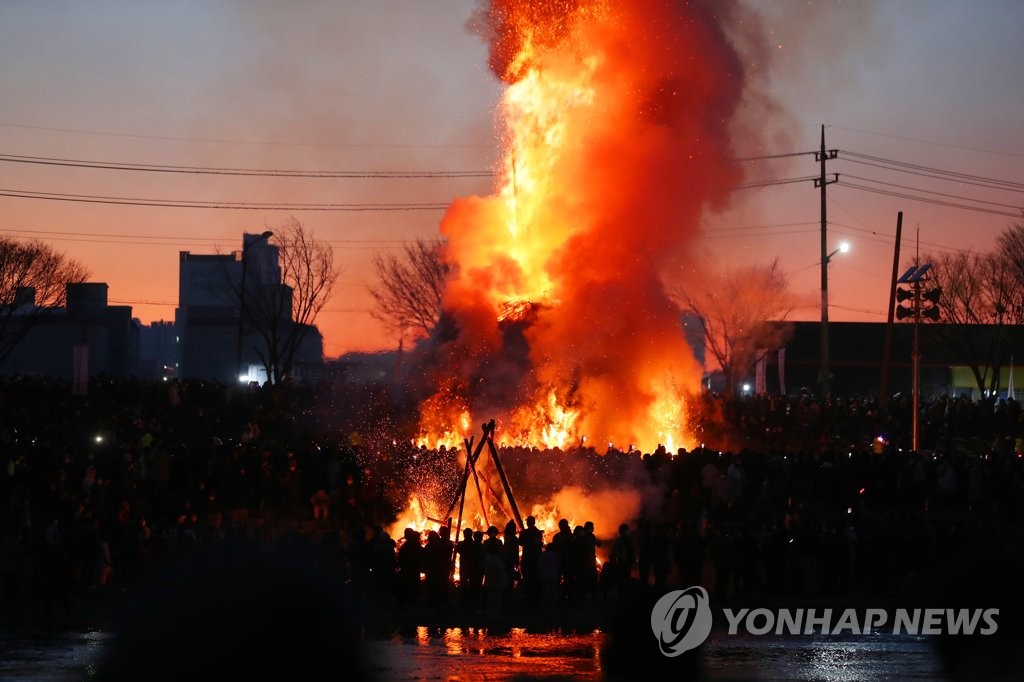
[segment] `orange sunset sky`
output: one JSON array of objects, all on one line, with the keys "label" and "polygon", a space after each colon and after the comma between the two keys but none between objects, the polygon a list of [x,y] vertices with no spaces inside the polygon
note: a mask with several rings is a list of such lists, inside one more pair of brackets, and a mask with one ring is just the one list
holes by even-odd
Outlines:
[{"label": "orange sunset sky", "polygon": [[[130,304],[142,322],[173,319],[177,295],[178,252],[226,253],[240,248],[242,231],[259,232],[294,217],[333,248],[343,272],[334,297],[319,320],[328,356],[398,344],[369,313],[373,255],[399,248],[406,239],[437,235],[444,208],[411,209],[410,204],[446,205],[456,197],[490,193],[489,178],[286,178],[173,174],[23,163],[25,157],[140,164],[316,171],[387,172],[491,171],[500,155],[493,116],[503,87],[488,70],[486,47],[465,27],[475,5],[473,0],[308,2],[287,10],[282,2],[143,3],[102,0],[90,3],[2,3],[0,11],[0,232],[14,238],[41,238],[86,264],[94,281],[107,281],[111,303]],[[743,123],[757,126],[766,145],[738,151],[749,156],[815,151],[825,123],[828,148],[840,151],[828,169],[845,181],[829,188],[829,242],[849,241],[852,251],[831,261],[829,287],[831,320],[883,320],[887,299],[897,210],[904,212],[904,255],[912,255],[918,227],[922,252],[988,250],[1024,204],[1024,80],[1019,27],[1024,25],[1024,3],[992,0],[984,3],[884,2],[757,3],[749,24],[762,26],[772,53],[750,67],[753,86],[776,103],[772,113]],[[818,318],[819,193],[811,181],[735,191],[733,206],[706,216],[695,258],[731,269],[779,256],[794,290],[810,301],[795,317]],[[238,210],[90,203],[101,197],[179,201],[354,205],[360,210]],[[819,172],[811,155],[748,166],[750,179],[799,178]],[[883,168],[864,156],[916,165],[912,173]],[[934,170],[963,172],[960,183],[938,179]],[[929,203],[867,191],[855,186],[927,198]]]}]

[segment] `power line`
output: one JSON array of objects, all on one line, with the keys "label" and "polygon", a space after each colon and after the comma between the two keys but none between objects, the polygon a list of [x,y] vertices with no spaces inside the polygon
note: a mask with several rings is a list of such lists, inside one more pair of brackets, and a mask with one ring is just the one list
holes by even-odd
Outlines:
[{"label": "power line", "polygon": [[493,177],[494,172],[477,170],[465,171],[354,171],[269,169],[193,166],[95,161],[75,159],[0,154],[0,161],[13,163],[78,168],[126,171],[210,175],[220,175],[250,177],[271,177],[373,179],[448,179]]},{"label": "power line", "polygon": [[861,129],[832,125],[827,127],[842,130],[885,138],[896,139],[948,148],[1016,157],[1024,157],[1024,153],[1009,152],[1004,150],[997,150],[959,145],[896,135],[874,132]]},{"label": "power line", "polygon": [[750,239],[756,237],[778,237],[784,235],[805,235],[809,232],[813,232],[817,231],[817,227],[809,227],[806,229],[786,229],[781,231],[768,233],[760,231],[756,231],[739,233],[734,233],[734,235],[714,235],[714,233],[705,232],[705,239],[711,239],[727,240],[732,239]]},{"label": "power line", "polygon": [[[213,201],[141,198],[60,193],[15,189],[0,189],[0,196],[41,200],[117,205],[228,210],[330,211],[353,212],[366,211],[370,212],[401,211],[443,210],[449,208],[450,202],[384,204],[380,203],[356,204],[324,203],[260,203],[245,201]],[[804,182],[814,178],[810,177],[776,179],[738,185],[733,189],[746,189]]]},{"label": "power line", "polygon": [[[214,246],[235,241],[234,237],[217,238],[207,237],[149,235],[135,235],[123,233],[97,233],[69,231],[8,229],[4,228],[0,232],[20,238],[29,239],[20,235],[37,235],[48,240],[96,243],[131,244],[165,246],[177,245],[186,242],[199,246]],[[773,228],[812,226],[817,222],[801,222],[735,226],[709,229],[703,232],[705,237],[737,238],[756,236],[771,236],[803,233],[810,230],[790,230],[768,233],[762,232]],[[397,248],[416,241],[407,239],[324,239],[320,242],[333,245],[340,245],[344,248]],[[739,231],[744,234],[732,234]],[[154,242],[148,240],[164,240]]]},{"label": "power line", "polygon": [[[861,227],[849,225],[835,221],[829,221],[829,224],[848,229],[858,231],[872,235],[876,237],[884,237],[869,240],[885,244],[888,246],[892,244],[895,238],[895,235],[882,231],[875,230],[869,227],[844,205],[832,196],[829,196],[828,201],[838,206],[854,219]],[[952,252],[959,252],[964,250],[931,242],[926,242],[922,241],[918,243],[931,246],[937,249]]]},{"label": "power line", "polygon": [[407,144],[385,143],[319,143],[280,141],[260,141],[219,138],[203,138],[134,134],[71,128],[51,127],[0,122],[1,127],[87,135],[182,142],[192,142],[262,146],[320,147],[333,148],[492,148],[492,145],[454,144]]},{"label": "power line", "polygon": [[844,155],[897,167],[892,169],[904,168],[919,171],[932,173],[949,177],[944,179],[967,180],[986,183],[989,185],[1011,190],[1024,190],[1024,183],[982,176],[906,162],[853,152],[848,150],[841,150]]},{"label": "power line", "polygon": [[787,276],[791,276],[796,273],[802,272],[811,268],[820,265],[820,261],[814,261],[814,262],[797,268],[791,269],[786,272]]},{"label": "power line", "polygon": [[1009,186],[1003,186],[986,183],[978,182],[961,178],[950,177],[939,174],[918,171],[907,168],[894,167],[853,158],[844,158],[843,161],[876,168],[892,172],[899,172],[932,179],[960,184],[976,186],[981,188],[999,191],[1024,192],[1024,188],[1017,188]]},{"label": "power line", "polygon": [[156,301],[136,300],[129,300],[109,299],[107,303],[118,305],[138,305],[161,306],[168,306],[177,307],[179,302]]},{"label": "power line", "polygon": [[[121,233],[100,233],[48,230],[2,229],[3,232],[23,234],[56,235],[94,237],[140,239],[152,239],[169,240],[177,242],[184,241],[201,242],[205,244],[214,245],[229,241],[235,241],[237,237],[224,238],[181,236],[137,235]],[[406,239],[340,239],[336,240],[318,240],[324,243],[339,244],[368,244],[372,243],[393,244],[406,244],[415,241]]]},{"label": "power line", "polygon": [[884,316],[886,313],[882,311],[867,309],[854,308],[836,304],[829,303],[830,307],[849,311],[875,315]]},{"label": "power line", "polygon": [[[150,306],[179,307],[179,302],[169,301],[156,301],[138,300],[116,299],[110,299],[107,303],[118,305],[143,305]],[[326,308],[320,311],[322,313],[367,313],[371,312],[369,308],[338,308],[332,309]]]},{"label": "power line", "polygon": [[[99,239],[84,237],[70,237],[46,236],[46,241],[61,242],[127,245],[133,246],[186,247],[191,246],[186,243],[142,241],[135,240]],[[326,242],[339,249],[346,250],[360,250],[377,251],[401,248],[398,244],[363,245],[349,244],[334,246],[332,242]],[[210,244],[190,244],[194,246],[201,246],[214,247],[228,240],[224,240]],[[8,235],[12,238],[26,240],[32,237],[17,235]],[[6,234],[8,230],[0,230],[0,234]]]},{"label": "power line", "polygon": [[806,176],[804,177],[794,178],[774,179],[762,181],[756,181],[738,185],[733,189],[744,189],[765,187],[788,184],[806,182],[810,180],[814,180],[817,176]]},{"label": "power line", "polygon": [[370,211],[403,211],[442,210],[448,207],[449,203],[349,204],[300,204],[280,203],[222,202],[191,200],[168,200],[55,193],[13,189],[0,189],[0,196],[67,202],[178,208],[194,208],[228,210],[270,210],[293,211],[340,211],[347,212]]},{"label": "power line", "polygon": [[759,156],[743,157],[738,157],[734,159],[734,161],[741,162],[767,160],[813,155],[814,151],[806,151],[804,152],[793,152]]},{"label": "power line", "polygon": [[839,185],[892,197],[901,198],[936,205],[994,215],[1006,216],[1013,218],[1021,218],[1022,214],[1020,211],[1012,212],[967,205],[953,202],[941,201],[913,195],[909,194],[860,185],[840,180]]},{"label": "power line", "polygon": [[809,221],[804,222],[782,223],[759,225],[754,225],[736,226],[720,228],[711,228],[704,233],[717,232],[727,232],[745,230],[757,230],[781,227],[799,227],[818,224],[817,222]]},{"label": "power line", "polygon": [[[843,229],[858,232],[870,236],[859,236],[856,238],[877,242],[891,247],[895,239],[895,235],[865,227],[860,227],[838,223],[830,222],[830,225],[835,225]],[[944,252],[955,253],[967,251],[967,249],[959,248],[927,241],[920,241],[921,245],[930,247]]]},{"label": "power line", "polygon": [[[0,161],[11,163],[108,170],[189,174],[222,175],[249,177],[343,178],[352,179],[447,179],[492,177],[496,174],[490,170],[467,170],[457,171],[439,170],[417,171],[365,170],[352,171],[248,168],[105,161],[0,153]],[[795,152],[770,155],[735,158],[737,162],[757,161],[809,155],[813,152]]]},{"label": "power line", "polygon": [[978,203],[988,204],[994,206],[1009,208],[1019,208],[1020,204],[1009,204],[973,198],[960,195],[956,195],[915,187],[909,186],[848,174],[842,174],[843,177],[850,178],[864,182],[869,182],[895,188],[935,195],[949,199],[956,199]]}]

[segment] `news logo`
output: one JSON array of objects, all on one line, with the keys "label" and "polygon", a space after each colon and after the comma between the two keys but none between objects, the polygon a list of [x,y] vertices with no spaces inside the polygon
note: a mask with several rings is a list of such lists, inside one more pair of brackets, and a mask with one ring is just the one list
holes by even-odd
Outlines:
[{"label": "news logo", "polygon": [[694,586],[683,590],[676,590],[665,594],[656,602],[651,615],[651,625],[653,633],[658,640],[661,653],[668,657],[674,657],[700,646],[710,634],[713,618],[709,602],[709,597],[704,587]]}]

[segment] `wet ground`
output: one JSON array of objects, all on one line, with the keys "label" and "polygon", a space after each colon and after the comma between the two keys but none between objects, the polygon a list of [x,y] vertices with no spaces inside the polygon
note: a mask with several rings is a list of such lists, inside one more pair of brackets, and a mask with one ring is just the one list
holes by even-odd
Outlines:
[{"label": "wet ground", "polygon": [[[498,680],[514,678],[603,680],[602,651],[609,639],[603,632],[531,632],[519,627],[496,632],[483,628],[417,627],[383,638],[366,638],[364,650],[378,679],[389,681],[432,680]],[[930,640],[925,637],[878,634],[860,637],[772,637],[732,636],[715,630],[701,649],[702,676],[709,680],[774,679],[835,681],[893,679],[944,680],[941,664]],[[89,680],[110,639],[110,633],[97,628],[75,632],[8,628],[0,630],[0,680]]]}]

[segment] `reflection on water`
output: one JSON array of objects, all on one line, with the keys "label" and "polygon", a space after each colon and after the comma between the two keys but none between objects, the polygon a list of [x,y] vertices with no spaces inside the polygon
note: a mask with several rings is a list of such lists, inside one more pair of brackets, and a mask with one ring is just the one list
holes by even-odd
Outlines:
[{"label": "reflection on water", "polygon": [[95,674],[95,665],[111,638],[111,634],[96,628],[74,633],[39,630],[14,630],[0,629],[0,679],[5,680],[79,680]]},{"label": "reflection on water", "polygon": [[833,682],[886,679],[943,680],[944,676],[940,660],[930,639],[922,636],[896,635],[880,632],[855,637],[827,636],[822,637],[726,635],[722,632],[714,631],[703,647],[703,662],[708,677],[712,679],[762,679],[821,680]]},{"label": "reflection on water", "polygon": [[523,628],[497,630],[485,628],[435,628],[419,627],[384,640],[368,640],[365,647],[373,667],[385,680],[460,679],[504,679],[518,675],[541,676],[559,676],[587,680],[601,680],[600,651],[605,636],[599,631],[580,633],[562,631],[530,632]]},{"label": "reflection on water", "polygon": [[[559,677],[587,680],[601,680],[601,650],[607,637],[602,632],[535,632],[520,628],[498,630],[483,628],[434,628],[420,627],[397,633],[390,638],[368,639],[365,644],[374,669],[383,681],[505,679],[516,676]],[[755,637],[714,631],[702,648],[703,669],[708,679],[777,679],[843,681],[867,679],[894,679],[943,680],[940,664],[928,638],[877,633],[861,637]],[[0,680],[81,679],[90,677],[110,637],[109,633],[93,629],[78,633],[0,630]]]}]

